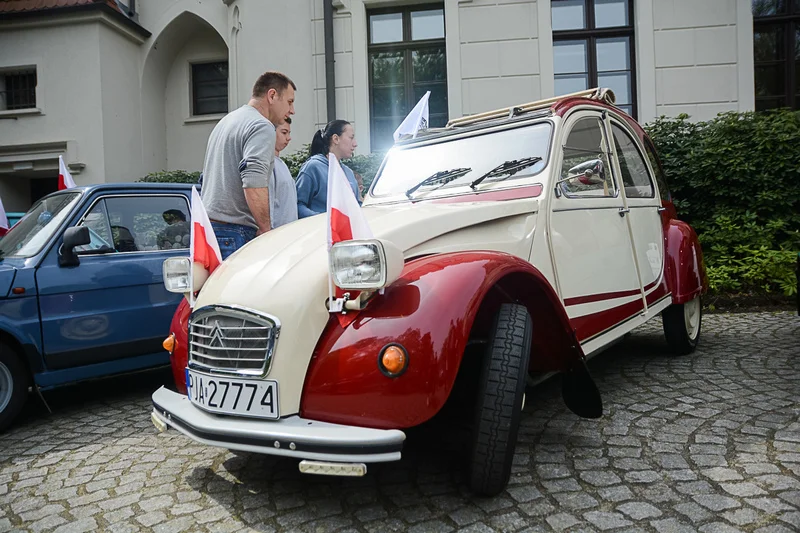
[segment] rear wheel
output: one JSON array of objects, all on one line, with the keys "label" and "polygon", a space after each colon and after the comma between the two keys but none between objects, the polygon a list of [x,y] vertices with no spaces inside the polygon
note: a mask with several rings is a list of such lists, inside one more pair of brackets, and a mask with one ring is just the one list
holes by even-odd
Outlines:
[{"label": "rear wheel", "polygon": [[662,319],[665,336],[669,347],[678,355],[685,355],[694,351],[699,340],[702,318],[702,308],[701,299],[699,295],[696,298],[683,304],[673,304],[662,312]]},{"label": "rear wheel", "polygon": [[0,432],[4,431],[13,421],[22,408],[27,397],[29,382],[27,371],[15,352],[6,345],[0,343]]},{"label": "rear wheel", "polygon": [[531,349],[532,325],[530,315],[524,306],[516,304],[503,304],[496,314],[487,351],[483,360],[477,399],[471,456],[470,485],[475,492],[489,496],[497,494],[505,488],[509,480],[524,397],[529,358]]}]

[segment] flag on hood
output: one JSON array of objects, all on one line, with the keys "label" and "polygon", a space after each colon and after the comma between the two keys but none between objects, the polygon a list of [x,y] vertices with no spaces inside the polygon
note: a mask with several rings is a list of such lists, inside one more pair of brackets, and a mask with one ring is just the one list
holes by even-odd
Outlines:
[{"label": "flag on hood", "polygon": [[76,187],[76,184],[65,164],[61,155],[59,155],[59,171],[58,190],[62,190],[71,188]]},{"label": "flag on hood", "polygon": [[395,131],[393,136],[396,143],[399,140],[401,135],[410,135],[415,138],[419,130],[423,130],[428,128],[429,118],[429,101],[430,91],[427,91]]},{"label": "flag on hood", "polygon": [[[373,235],[371,231],[350,185],[335,155],[329,153],[329,158],[327,198],[327,239],[328,251],[336,243],[348,240],[359,239],[372,239]],[[333,288],[333,281],[329,278],[329,311],[336,312],[339,323],[344,328],[355,319],[355,313],[345,314],[341,313],[341,307],[334,306],[337,302],[341,305],[345,291],[338,287]],[[349,291],[353,300],[358,295],[359,291]]]},{"label": "flag on hood", "polygon": [[190,262],[199,264],[208,271],[209,275],[221,264],[222,258],[218,243],[206,211],[204,207],[200,196],[195,186],[192,187],[191,211],[191,217],[192,225],[191,227]]},{"label": "flag on hood", "polygon": [[0,237],[4,236],[8,232],[9,228],[9,224],[5,210],[0,198]]}]

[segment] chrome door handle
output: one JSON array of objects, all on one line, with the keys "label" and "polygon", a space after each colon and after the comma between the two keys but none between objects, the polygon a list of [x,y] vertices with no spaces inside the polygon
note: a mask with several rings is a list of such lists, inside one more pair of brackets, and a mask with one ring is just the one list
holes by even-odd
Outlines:
[{"label": "chrome door handle", "polygon": [[618,214],[619,212],[620,217],[624,217],[626,213],[628,213],[630,212],[630,208],[619,208]]},{"label": "chrome door handle", "polygon": [[662,206],[657,208],[657,212],[661,213],[666,211],[667,209],[667,208]]}]

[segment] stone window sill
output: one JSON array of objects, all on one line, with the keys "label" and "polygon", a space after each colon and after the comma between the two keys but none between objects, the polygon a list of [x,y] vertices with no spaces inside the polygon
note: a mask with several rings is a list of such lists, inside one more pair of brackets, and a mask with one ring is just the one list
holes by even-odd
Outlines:
[{"label": "stone window sill", "polygon": [[25,108],[27,109],[5,110],[0,110],[0,119],[7,118],[16,118],[25,116],[42,115],[42,110],[39,108]]},{"label": "stone window sill", "polygon": [[194,124],[203,123],[216,122],[223,118],[226,114],[214,114],[212,115],[207,115],[193,116],[188,118],[184,120],[184,124]]}]

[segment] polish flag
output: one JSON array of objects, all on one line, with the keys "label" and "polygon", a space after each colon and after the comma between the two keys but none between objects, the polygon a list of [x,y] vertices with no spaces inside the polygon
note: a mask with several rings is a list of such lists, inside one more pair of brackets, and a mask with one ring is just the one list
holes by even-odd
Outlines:
[{"label": "polish flag", "polygon": [[[357,239],[372,239],[373,235],[369,227],[348,180],[335,155],[328,153],[329,162],[327,192],[327,227],[327,242],[329,251],[336,242]],[[355,314],[345,315],[337,311],[337,317],[342,327],[346,327],[355,318]],[[336,286],[335,291],[336,299],[342,298],[345,292]],[[334,302],[334,290],[330,290],[330,303],[332,307]],[[350,291],[352,297],[355,297],[354,291]],[[328,280],[331,287],[332,287],[332,280]],[[333,306],[331,312],[335,312]]]},{"label": "polish flag", "polygon": [[62,190],[76,187],[76,184],[65,164],[61,155],[59,155],[59,171],[58,190]]},{"label": "polish flag", "polygon": [[5,210],[0,198],[0,237],[4,236],[8,232],[9,228],[9,224]]},{"label": "polish flag", "polygon": [[197,263],[205,269],[209,275],[221,264],[222,260],[220,249],[208,216],[196,187],[192,186],[191,212],[192,230],[191,228],[190,260],[192,264]]}]

